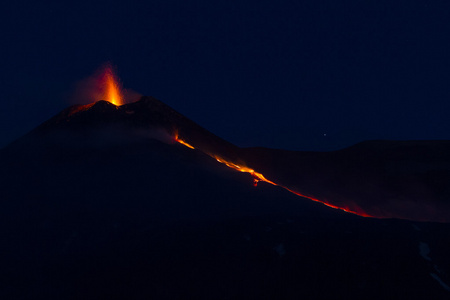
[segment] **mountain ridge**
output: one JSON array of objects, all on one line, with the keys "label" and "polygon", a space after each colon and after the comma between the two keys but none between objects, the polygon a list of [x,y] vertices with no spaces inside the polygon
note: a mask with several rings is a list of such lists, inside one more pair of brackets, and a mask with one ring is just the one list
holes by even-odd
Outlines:
[{"label": "mountain ridge", "polygon": [[[394,191],[386,185],[404,181],[404,174],[398,174],[400,181],[392,179],[383,182],[385,157],[370,145],[357,149],[328,153],[300,152],[282,150],[237,148],[236,155],[247,164],[246,174],[217,161],[199,147],[189,134],[193,132],[205,148],[214,149],[201,139],[207,135],[188,128],[179,128],[184,140],[198,148],[194,151],[162,129],[145,125],[145,120],[118,126],[116,112],[121,118],[135,116],[139,111],[121,110],[101,101],[87,117],[82,106],[75,106],[65,112],[54,127],[50,124],[20,139],[0,154],[1,197],[0,234],[3,240],[0,258],[0,298],[5,299],[297,299],[305,298],[324,299],[340,298],[351,299],[418,298],[447,299],[450,269],[448,236],[450,224],[439,223],[437,209],[446,210],[439,203],[429,202],[436,209],[425,215],[403,210],[399,216],[408,220],[386,219],[387,212],[394,213],[391,202],[367,201],[372,191],[365,186],[353,187],[354,181],[384,188],[377,193]],[[350,194],[364,209],[373,203],[383,218],[365,218],[328,207],[297,196],[296,190],[316,196],[332,196],[331,206]],[[253,188],[250,167],[278,184],[261,183]],[[67,127],[66,116],[78,110],[78,121]],[[101,123],[103,110],[112,115],[109,124]],[[401,153],[394,149],[391,156],[396,164]],[[441,165],[439,155],[431,166]],[[222,152],[220,139],[215,146]],[[434,222],[420,223],[425,217]],[[442,173],[437,179],[446,179]]]},{"label": "mountain ridge", "polygon": [[96,128],[107,128],[128,137],[130,132],[139,130],[137,139],[152,135],[155,130],[159,130],[167,134],[161,139],[168,143],[179,142],[196,149],[239,171],[250,173],[256,182],[263,181],[280,186],[300,196],[360,215],[381,218],[401,218],[422,221],[450,222],[450,141],[365,141],[344,149],[329,152],[295,151],[254,147],[250,148],[240,148],[217,136],[155,98],[143,96],[138,101],[118,106],[104,100],[85,105],[76,105],[69,107],[40,125],[25,136],[43,136],[58,131],[86,134]]}]

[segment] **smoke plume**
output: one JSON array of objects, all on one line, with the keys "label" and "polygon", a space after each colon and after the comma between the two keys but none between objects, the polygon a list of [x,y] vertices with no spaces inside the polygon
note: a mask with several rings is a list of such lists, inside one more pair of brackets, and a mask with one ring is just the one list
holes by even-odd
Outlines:
[{"label": "smoke plume", "polygon": [[114,74],[117,74],[116,69],[110,62],[104,64],[99,68],[90,76],[80,80],[74,84],[72,91],[69,96],[70,103],[75,104],[87,104],[102,100],[106,100],[111,101],[108,98],[108,94],[107,77],[114,77],[117,85],[121,92],[123,99],[123,104],[137,101],[142,95],[139,93],[130,89],[123,89],[119,78]]}]

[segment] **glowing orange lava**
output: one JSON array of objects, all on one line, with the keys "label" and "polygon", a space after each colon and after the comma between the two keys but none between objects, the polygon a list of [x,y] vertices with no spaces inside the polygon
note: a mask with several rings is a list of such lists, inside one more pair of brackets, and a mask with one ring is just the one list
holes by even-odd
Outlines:
[{"label": "glowing orange lava", "polygon": [[336,209],[342,210],[346,212],[356,214],[360,216],[367,217],[372,217],[362,211],[355,211],[345,207],[340,207],[329,203],[325,201],[314,198],[310,196],[304,195],[298,192],[292,190],[284,186],[271,181],[267,179],[261,174],[250,168],[230,162],[224,160],[217,156],[213,156],[217,161],[226,165],[229,167],[241,172],[249,173],[253,176],[254,180],[255,187],[259,181],[263,181],[271,184],[277,186],[281,187],[294,194],[301,197],[309,199],[316,202],[319,202],[329,207]]},{"label": "glowing orange lava", "polygon": [[107,65],[104,70],[103,77],[102,75],[103,79],[104,88],[103,97],[108,101],[117,106],[119,106],[123,104],[123,95],[122,95],[120,82],[114,72],[112,67],[109,65]]},{"label": "glowing orange lava", "polygon": [[256,187],[257,182],[262,181],[275,185],[279,185],[267,179],[260,173],[259,173],[252,169],[245,166],[236,164],[231,162],[229,162],[217,156],[213,156],[217,161],[226,165],[229,167],[234,169],[240,172],[243,172],[251,174],[254,179],[254,183]]},{"label": "glowing orange lava", "polygon": [[[205,153],[207,154],[215,159],[219,162],[231,168],[240,172],[248,173],[252,175],[254,182],[254,186],[257,186],[257,183],[260,181],[266,182],[275,186],[278,186],[298,196],[309,199],[313,201],[321,203],[331,208],[342,210],[346,212],[354,214],[365,217],[373,217],[360,210],[356,211],[346,207],[341,207],[331,204],[326,201],[320,200],[300,193],[290,189],[282,185],[276,183],[265,178],[263,174],[257,172],[253,169],[233,162],[228,161],[216,155],[209,153]],[[189,148],[194,149],[194,147],[178,137],[178,132],[176,130],[174,138],[177,142]]]},{"label": "glowing orange lava", "polygon": [[193,146],[184,141],[180,139],[177,139],[177,143],[178,142],[191,149],[195,149]]},{"label": "glowing orange lava", "polygon": [[374,217],[372,216],[367,214],[361,210],[356,211],[345,207],[340,207],[329,203],[325,201],[314,198],[313,197],[304,195],[298,192],[292,190],[284,186],[278,185],[281,187],[282,187],[288,191],[298,196],[309,199],[313,201],[321,203],[331,208],[342,210],[348,213],[350,213],[358,215],[364,217]]},{"label": "glowing orange lava", "polygon": [[181,144],[191,149],[195,149],[194,147],[180,138],[179,139],[178,132],[177,130],[175,133],[174,139],[176,139],[174,140]]}]

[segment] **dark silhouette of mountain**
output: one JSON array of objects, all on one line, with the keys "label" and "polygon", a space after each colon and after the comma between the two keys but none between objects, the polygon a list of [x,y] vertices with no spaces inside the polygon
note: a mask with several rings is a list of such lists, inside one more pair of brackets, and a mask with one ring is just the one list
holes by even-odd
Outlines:
[{"label": "dark silhouette of mountain", "polygon": [[258,169],[270,179],[292,190],[329,204],[355,212],[359,214],[382,218],[399,218],[420,221],[450,222],[450,141],[367,141],[342,150],[330,152],[306,152],[278,150],[258,148],[242,149],[241,155],[248,165]]},{"label": "dark silhouette of mountain", "polygon": [[[328,181],[351,179],[350,186],[360,178],[352,178],[350,170],[333,176],[328,172],[342,170],[342,164],[362,177],[369,173],[367,169],[378,167],[382,170],[372,176],[380,182],[387,162],[394,163],[392,175],[424,171],[437,166],[446,155],[445,142],[429,142],[417,164],[416,153],[426,143],[369,142],[331,153],[314,153],[255,148],[241,149],[221,139],[154,98],[144,96],[140,101],[117,107],[105,101],[83,106],[70,107],[0,151],[1,194],[0,233],[2,239],[0,259],[0,298],[5,299],[238,299],[422,298],[447,299],[450,293],[449,223],[421,223],[405,220],[366,218],[334,209],[298,196],[286,190],[307,190],[311,197],[334,195],[347,196],[345,188]],[[246,164],[278,184],[261,183],[254,188],[251,175],[233,170],[213,159],[214,155],[235,163]],[[446,180],[436,175],[431,180],[436,187],[443,188],[438,179]],[[196,148],[190,149],[175,140],[175,136]],[[366,195],[356,188],[351,196]],[[330,189],[330,193],[320,190],[320,185]]]},{"label": "dark silhouette of mountain", "polygon": [[32,131],[30,135],[43,134],[60,130],[68,130],[79,133],[92,132],[93,128],[115,127],[116,131],[121,127],[123,137],[130,137],[130,129],[139,130],[140,134],[157,129],[166,134],[168,140],[178,137],[206,154],[237,165],[248,167],[262,174],[270,181],[300,195],[364,216],[383,218],[398,218],[422,221],[450,222],[450,141],[367,141],[340,151],[326,152],[308,152],[253,148],[242,149],[216,136],[153,97],[142,97],[139,101],[121,106],[116,106],[106,101],[101,101],[87,105],[78,105],[70,107]]},{"label": "dark silhouette of mountain", "polygon": [[212,153],[216,153],[231,159],[236,159],[236,155],[237,147],[218,137],[174,110],[160,101],[152,97],[142,97],[139,101],[121,106],[116,106],[107,101],[100,101],[87,105],[76,105],[68,108],[41,125],[31,132],[31,135],[52,133],[58,130],[68,130],[79,133],[87,130],[92,131],[93,128],[102,129],[106,127],[113,127],[117,130],[119,129],[126,130],[126,135],[129,135],[131,129],[141,131],[137,134],[142,134],[142,131],[159,129],[172,137],[177,135],[181,138],[188,137],[189,141],[205,152]]}]

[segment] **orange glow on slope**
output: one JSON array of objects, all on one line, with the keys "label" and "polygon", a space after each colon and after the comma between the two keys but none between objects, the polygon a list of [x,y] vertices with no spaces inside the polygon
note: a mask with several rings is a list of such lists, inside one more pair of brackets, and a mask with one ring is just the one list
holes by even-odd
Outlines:
[{"label": "orange glow on slope", "polygon": [[260,173],[259,173],[252,169],[245,166],[240,165],[230,162],[227,161],[217,156],[213,156],[217,161],[226,165],[229,167],[234,169],[240,172],[243,172],[251,174],[254,179],[254,185],[256,186],[259,181],[263,181],[274,185],[279,185],[267,179]]},{"label": "orange glow on slope", "polygon": [[298,196],[309,199],[316,202],[319,202],[331,208],[342,210],[348,213],[350,213],[358,215],[364,217],[374,217],[372,216],[367,214],[361,210],[360,211],[356,211],[349,209],[351,208],[344,207],[340,207],[329,203],[325,201],[314,198],[313,197],[304,195],[298,192],[292,190],[286,187],[280,185],[278,186],[282,187],[288,191]]},{"label": "orange glow on slope", "polygon": [[95,103],[96,102],[84,105],[79,105],[72,108],[68,115],[69,116],[70,116],[77,113],[81,111],[84,111],[88,109],[94,105]]},{"label": "orange glow on slope", "polygon": [[249,173],[253,176],[254,180],[255,187],[259,181],[267,182],[273,185],[281,187],[294,194],[301,197],[309,199],[316,202],[319,202],[329,207],[342,210],[346,212],[356,214],[360,216],[367,217],[372,217],[362,211],[355,211],[345,207],[341,207],[327,203],[327,202],[308,196],[302,194],[298,192],[292,190],[284,186],[271,181],[267,179],[261,174],[250,168],[230,162],[226,161],[222,159],[217,156],[213,156],[217,161],[226,165],[229,167],[241,172]]},{"label": "orange glow on slope", "polygon": [[115,74],[111,65],[106,65],[102,76],[103,80],[104,88],[103,95],[104,99],[108,101],[117,106],[123,105],[123,95],[122,95],[120,82]]},{"label": "orange glow on slope", "polygon": [[178,130],[177,132],[176,130],[174,138],[175,140],[176,141],[181,144],[191,149],[196,149],[193,146],[183,140],[179,138],[178,134]]},{"label": "orange glow on slope", "polygon": [[259,181],[267,182],[273,185],[281,187],[294,194],[301,197],[309,199],[316,202],[319,202],[329,207],[342,210],[346,212],[355,214],[366,217],[371,217],[363,212],[357,212],[353,211],[348,208],[340,207],[333,205],[321,200],[308,196],[302,194],[298,192],[292,190],[284,186],[271,181],[267,179],[261,174],[250,168],[227,161],[217,156],[213,156],[217,161],[226,165],[231,168],[236,170],[240,172],[244,172],[248,173],[252,175],[254,179],[254,185],[256,186]]},{"label": "orange glow on slope", "polygon": [[[349,208],[345,207],[340,207],[329,203],[325,201],[314,198],[310,196],[304,195],[298,192],[292,190],[284,186],[271,181],[265,178],[263,174],[259,173],[252,169],[243,165],[240,165],[226,160],[214,154],[205,153],[214,158],[219,162],[231,168],[240,172],[248,173],[252,175],[254,182],[254,186],[257,186],[257,183],[260,181],[266,182],[275,186],[278,186],[285,189],[290,192],[298,196],[309,199],[313,201],[321,203],[331,208],[342,210],[346,212],[358,215],[364,217],[373,217],[362,211],[354,211]],[[194,147],[178,137],[178,133],[176,130],[174,139],[179,143],[189,148],[194,149]]]},{"label": "orange glow on slope", "polygon": [[180,139],[177,139],[177,143],[178,142],[191,149],[195,149],[195,148],[186,142]]}]

